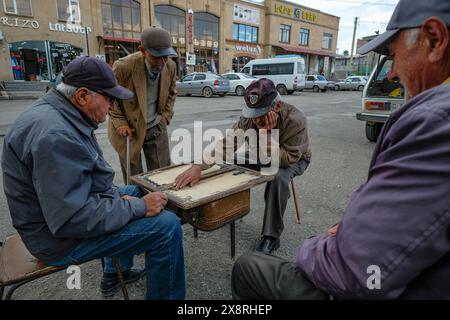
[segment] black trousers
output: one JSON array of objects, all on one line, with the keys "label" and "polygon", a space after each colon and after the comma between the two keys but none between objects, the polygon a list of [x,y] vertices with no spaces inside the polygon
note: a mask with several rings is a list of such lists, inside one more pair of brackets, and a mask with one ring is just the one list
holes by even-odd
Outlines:
[{"label": "black trousers", "polygon": [[302,276],[301,272],[297,270],[294,263],[275,256],[267,255],[257,252],[253,252],[244,255],[239,258],[234,265],[232,272],[231,285],[233,298],[239,300],[328,300],[329,296],[314,286],[312,283]]}]

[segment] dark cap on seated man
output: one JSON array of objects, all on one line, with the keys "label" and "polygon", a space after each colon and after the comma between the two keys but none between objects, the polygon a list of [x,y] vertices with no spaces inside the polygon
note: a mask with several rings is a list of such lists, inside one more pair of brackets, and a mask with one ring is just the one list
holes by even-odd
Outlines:
[{"label": "dark cap on seated man", "polygon": [[171,56],[177,56],[176,52],[172,46],[171,37],[168,31],[159,27],[152,26],[143,30],[141,37],[141,45],[153,56],[157,58]]},{"label": "dark cap on seated man", "polygon": [[425,1],[413,0],[401,0],[398,4],[390,20],[385,32],[358,49],[358,54],[365,54],[372,51],[385,55],[389,55],[387,46],[402,29],[408,29],[421,27],[424,21],[433,16],[440,18],[450,27],[450,0],[429,0]]},{"label": "dark cap on seated man", "polygon": [[135,95],[131,91],[119,85],[115,76],[110,66],[105,62],[96,58],[83,56],[75,59],[64,68],[62,82],[68,85],[79,88],[84,87],[95,92],[111,97],[115,99],[124,100],[130,99]]},{"label": "dark cap on seated man", "polygon": [[281,100],[277,90],[273,82],[267,78],[263,78],[259,80],[254,82],[247,87],[244,97],[246,104],[243,108],[243,117],[252,119],[260,117],[265,115],[273,110],[275,104]]}]

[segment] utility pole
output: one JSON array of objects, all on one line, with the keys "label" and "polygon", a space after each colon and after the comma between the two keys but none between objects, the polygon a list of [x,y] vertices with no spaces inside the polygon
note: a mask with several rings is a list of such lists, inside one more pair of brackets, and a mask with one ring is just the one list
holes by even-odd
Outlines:
[{"label": "utility pole", "polygon": [[354,26],[353,38],[352,43],[350,59],[350,68],[352,68],[353,62],[354,51],[356,36],[357,29],[359,17],[355,17]]}]

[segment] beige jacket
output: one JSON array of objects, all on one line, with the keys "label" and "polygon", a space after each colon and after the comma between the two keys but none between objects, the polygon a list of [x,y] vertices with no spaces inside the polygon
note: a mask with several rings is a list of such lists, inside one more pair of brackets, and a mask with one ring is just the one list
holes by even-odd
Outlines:
[{"label": "beige jacket", "polygon": [[[127,124],[136,132],[133,138],[131,148],[131,163],[136,165],[139,161],[139,157],[145,138],[147,127],[147,78],[144,58],[141,52],[137,52],[126,57],[120,59],[114,63],[113,70],[120,85],[130,90],[135,94],[134,98],[125,101],[114,111],[110,111],[109,116],[109,139],[112,145],[122,159],[126,159],[126,138],[120,136],[116,133],[116,129]],[[159,94],[157,105],[157,111],[162,115],[170,122],[173,116],[173,108],[177,94],[176,87],[176,65],[170,58],[160,75]]]}]

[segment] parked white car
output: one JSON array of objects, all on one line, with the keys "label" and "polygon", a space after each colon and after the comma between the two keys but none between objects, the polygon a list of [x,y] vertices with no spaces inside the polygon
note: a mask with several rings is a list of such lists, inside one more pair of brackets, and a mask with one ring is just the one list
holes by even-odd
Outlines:
[{"label": "parked white car", "polygon": [[242,73],[228,73],[221,75],[229,80],[230,80],[230,92],[234,92],[235,94],[239,96],[243,96],[248,86],[255,81],[259,79],[258,78]]},{"label": "parked white car", "polygon": [[335,82],[331,81],[328,81],[324,76],[320,75],[307,75],[305,85],[305,89],[311,89],[315,92],[326,92],[328,89],[333,90],[335,89]]},{"label": "parked white car", "polygon": [[351,76],[349,77],[343,81],[338,82],[335,84],[335,88],[337,91],[342,90],[354,90],[363,91],[364,88],[367,83],[368,79],[368,77],[364,76]]}]

